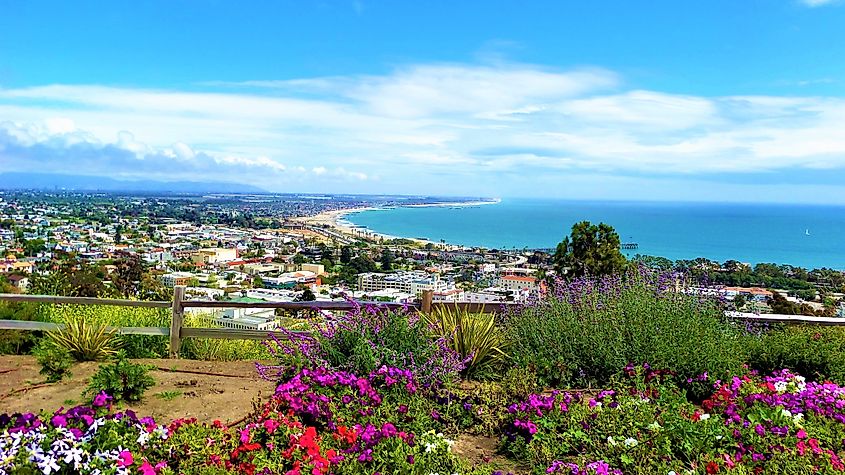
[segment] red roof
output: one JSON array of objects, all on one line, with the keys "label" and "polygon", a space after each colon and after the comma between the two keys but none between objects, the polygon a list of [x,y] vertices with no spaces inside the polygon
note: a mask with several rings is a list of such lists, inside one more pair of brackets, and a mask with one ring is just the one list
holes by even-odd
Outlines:
[{"label": "red roof", "polygon": [[507,275],[505,275],[500,278],[504,280],[523,282],[529,282],[534,283],[538,280],[536,278],[527,276]]}]

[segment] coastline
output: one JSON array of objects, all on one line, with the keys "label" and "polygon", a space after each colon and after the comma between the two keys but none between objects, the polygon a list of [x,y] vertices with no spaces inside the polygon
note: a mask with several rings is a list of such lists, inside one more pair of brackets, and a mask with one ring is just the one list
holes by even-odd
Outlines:
[{"label": "coastline", "polygon": [[395,236],[377,232],[364,228],[357,227],[352,223],[344,219],[347,215],[367,211],[377,211],[398,208],[447,207],[465,207],[497,204],[501,202],[500,198],[486,201],[470,201],[414,204],[385,207],[363,207],[347,208],[323,212],[316,215],[293,218],[292,220],[316,226],[327,226],[343,234],[360,237],[362,232],[369,238],[394,239],[404,239],[416,242],[424,245],[429,243],[436,244],[443,244],[432,241],[413,237]]}]

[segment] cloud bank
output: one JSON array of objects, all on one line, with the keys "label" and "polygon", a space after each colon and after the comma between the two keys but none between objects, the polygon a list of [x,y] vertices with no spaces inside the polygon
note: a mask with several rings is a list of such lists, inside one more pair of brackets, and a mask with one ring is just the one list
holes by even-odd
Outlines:
[{"label": "cloud bank", "polygon": [[[96,174],[140,178],[238,181],[280,191],[297,191],[511,195],[564,194],[567,185],[611,176],[626,184],[638,178],[676,183],[718,181],[729,175],[734,182],[789,182],[789,176],[841,176],[845,165],[845,101],[832,97],[723,96],[707,97],[630,88],[619,73],[599,68],[556,70],[528,64],[426,64],[403,67],[381,76],[353,76],[200,84],[181,90],[159,90],[93,85],[52,85],[0,90],[0,170],[32,170]],[[559,183],[546,192],[531,186],[531,182]]]}]

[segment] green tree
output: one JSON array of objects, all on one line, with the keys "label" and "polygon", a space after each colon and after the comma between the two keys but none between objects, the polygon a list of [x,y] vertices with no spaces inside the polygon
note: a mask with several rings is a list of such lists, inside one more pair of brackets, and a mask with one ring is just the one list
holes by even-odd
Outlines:
[{"label": "green tree", "polygon": [[746,302],[746,296],[743,294],[739,294],[734,297],[733,302],[736,309],[739,310],[745,306]]},{"label": "green tree", "polygon": [[295,298],[295,301],[301,302],[314,301],[316,300],[316,296],[310,288],[306,288],[302,293]]},{"label": "green tree", "polygon": [[360,255],[352,259],[349,264],[349,267],[353,269],[356,274],[374,272],[377,270],[377,265],[369,256],[365,255]]},{"label": "green tree", "polygon": [[394,253],[390,249],[386,248],[382,251],[380,262],[382,271],[387,271],[392,270],[395,259]]},{"label": "green tree", "polygon": [[620,239],[613,227],[604,223],[595,226],[588,221],[583,221],[573,225],[570,236],[565,237],[563,241],[558,244],[553,259],[555,269],[559,274],[577,277],[585,275],[603,275],[616,274],[623,271],[627,262],[620,250]]},{"label": "green tree", "polygon": [[124,297],[137,296],[142,278],[145,270],[144,264],[139,256],[134,254],[117,259],[114,263],[116,269],[112,276],[112,282],[117,291]]},{"label": "green tree", "polygon": [[34,256],[46,249],[45,241],[41,239],[33,239],[31,240],[26,240],[24,244],[24,254],[27,256]]},{"label": "green tree", "polygon": [[350,263],[353,257],[352,250],[349,246],[343,246],[341,250],[340,259],[341,264],[346,264]]}]

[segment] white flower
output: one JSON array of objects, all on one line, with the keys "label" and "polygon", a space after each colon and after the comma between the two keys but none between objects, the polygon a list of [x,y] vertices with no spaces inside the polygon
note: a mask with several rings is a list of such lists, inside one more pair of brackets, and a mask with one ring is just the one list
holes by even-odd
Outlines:
[{"label": "white flower", "polygon": [[700,420],[705,421],[703,420],[708,420],[711,416],[709,415],[711,414],[705,413],[700,416]]},{"label": "white flower", "polygon": [[717,440],[722,440],[723,438],[723,436],[722,435],[718,435],[714,438]]},{"label": "white flower", "polygon": [[165,441],[168,437],[168,429],[164,426],[159,426],[152,432],[155,434],[160,438]]},{"label": "white flower", "polygon": [[140,445],[146,445],[149,440],[150,437],[149,432],[148,434],[145,430],[140,433],[140,434],[136,442]]},{"label": "white flower", "polygon": [[803,419],[803,415],[802,413],[798,413],[794,415],[793,414],[793,418],[794,422],[798,423],[799,422]]},{"label": "white flower", "polygon": [[779,381],[774,384],[775,389],[778,393],[782,393],[786,391],[787,387],[787,383],[784,381]]},{"label": "white flower", "polygon": [[638,445],[638,443],[637,439],[629,437],[624,440],[623,443],[626,447],[633,447],[637,445]]},{"label": "white flower", "polygon": [[784,409],[781,410],[783,416],[788,417],[792,417],[792,415],[791,411],[788,410],[784,408]]},{"label": "white flower", "polygon": [[617,444],[613,437],[612,436],[608,436],[607,439],[607,443],[614,446],[617,445]]}]

